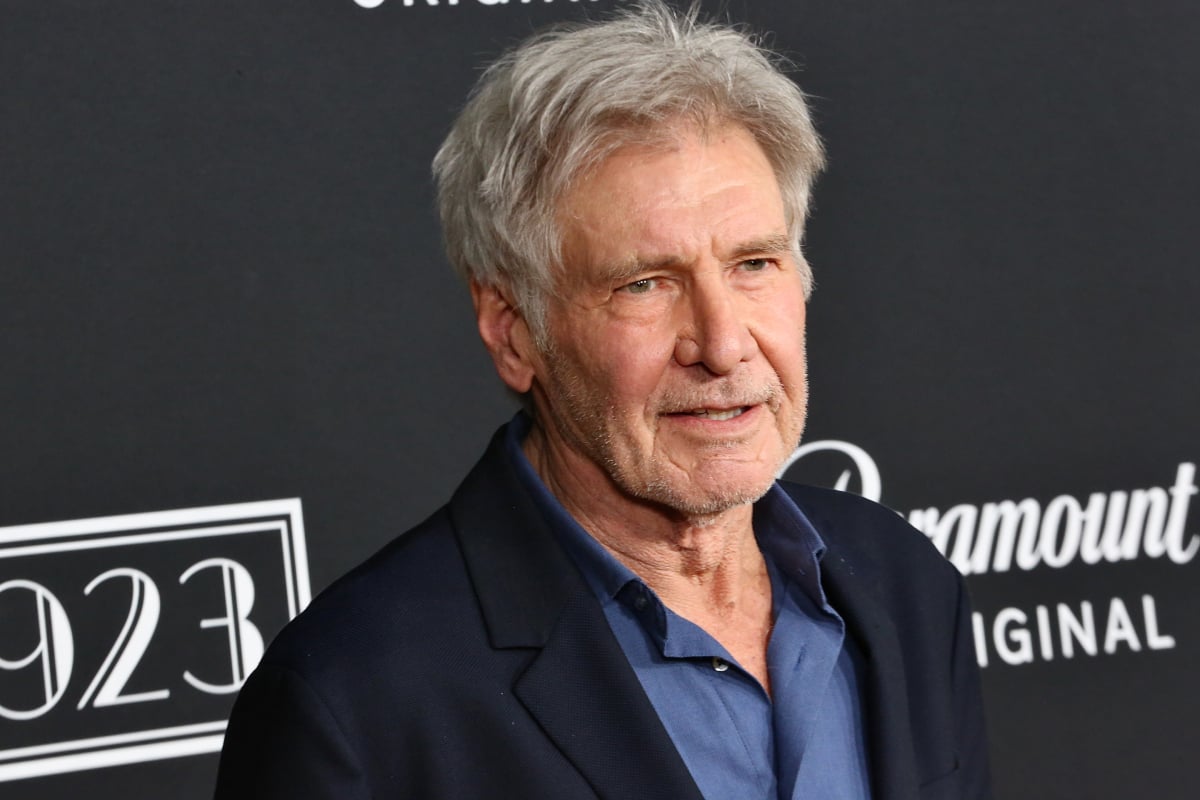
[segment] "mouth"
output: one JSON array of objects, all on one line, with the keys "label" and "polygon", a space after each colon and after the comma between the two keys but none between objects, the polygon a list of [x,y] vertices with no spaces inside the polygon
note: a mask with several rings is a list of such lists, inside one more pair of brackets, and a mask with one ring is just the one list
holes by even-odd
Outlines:
[{"label": "mouth", "polygon": [[706,408],[696,409],[688,412],[684,412],[686,415],[718,421],[723,421],[732,419],[741,415],[747,411],[748,407],[742,406],[728,409],[714,409]]}]

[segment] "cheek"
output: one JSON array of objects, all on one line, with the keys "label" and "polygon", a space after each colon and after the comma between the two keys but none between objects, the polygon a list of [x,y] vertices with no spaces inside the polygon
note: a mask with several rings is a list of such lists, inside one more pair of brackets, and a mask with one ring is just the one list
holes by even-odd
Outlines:
[{"label": "cheek", "polygon": [[788,387],[803,390],[806,383],[806,359],[804,321],[802,312],[797,319],[796,314],[781,314],[774,318],[760,340],[760,346],[780,380]]},{"label": "cheek", "polygon": [[654,394],[663,381],[664,375],[674,357],[674,334],[658,326],[615,324],[607,325],[600,323],[589,328],[576,330],[573,351],[591,387],[607,395],[610,401],[619,404],[639,403]]},{"label": "cheek", "polygon": [[661,390],[665,381],[665,372],[671,358],[671,353],[663,354],[644,346],[633,345],[621,351],[608,354],[603,369],[607,393],[612,402],[639,414],[642,408],[653,403],[653,399]]}]

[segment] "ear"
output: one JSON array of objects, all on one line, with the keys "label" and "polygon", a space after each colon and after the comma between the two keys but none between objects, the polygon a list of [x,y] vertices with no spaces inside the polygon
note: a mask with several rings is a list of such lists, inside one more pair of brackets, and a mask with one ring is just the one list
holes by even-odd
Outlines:
[{"label": "ear", "polygon": [[492,357],[499,376],[509,388],[522,395],[530,390],[535,376],[536,350],[533,344],[533,337],[523,316],[504,290],[498,287],[471,281],[470,288],[481,338]]}]

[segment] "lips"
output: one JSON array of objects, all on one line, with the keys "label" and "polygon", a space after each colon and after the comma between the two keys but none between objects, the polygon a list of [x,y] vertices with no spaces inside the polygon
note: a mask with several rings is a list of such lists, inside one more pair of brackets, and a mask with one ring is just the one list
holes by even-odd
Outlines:
[{"label": "lips", "polygon": [[739,416],[747,410],[747,407],[743,406],[729,409],[710,409],[706,408],[696,409],[686,413],[692,416],[704,418],[719,421],[729,420]]},{"label": "lips", "polygon": [[744,417],[746,423],[759,409],[772,410],[778,407],[778,399],[784,394],[777,384],[729,383],[707,387],[695,387],[694,391],[681,390],[663,398],[658,404],[657,414],[664,417],[672,417],[680,421],[689,420],[716,422],[729,422]]}]

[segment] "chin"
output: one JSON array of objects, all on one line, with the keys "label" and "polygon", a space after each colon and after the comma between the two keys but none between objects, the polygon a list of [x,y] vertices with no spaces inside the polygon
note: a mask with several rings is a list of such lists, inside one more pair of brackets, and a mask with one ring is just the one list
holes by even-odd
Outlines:
[{"label": "chin", "polygon": [[640,496],[644,499],[661,504],[686,517],[703,517],[714,516],[757,501],[768,491],[774,481],[773,473],[766,477],[755,480],[729,481],[715,481],[711,486],[693,482],[686,486],[681,486],[668,481],[654,481],[644,486]]}]

